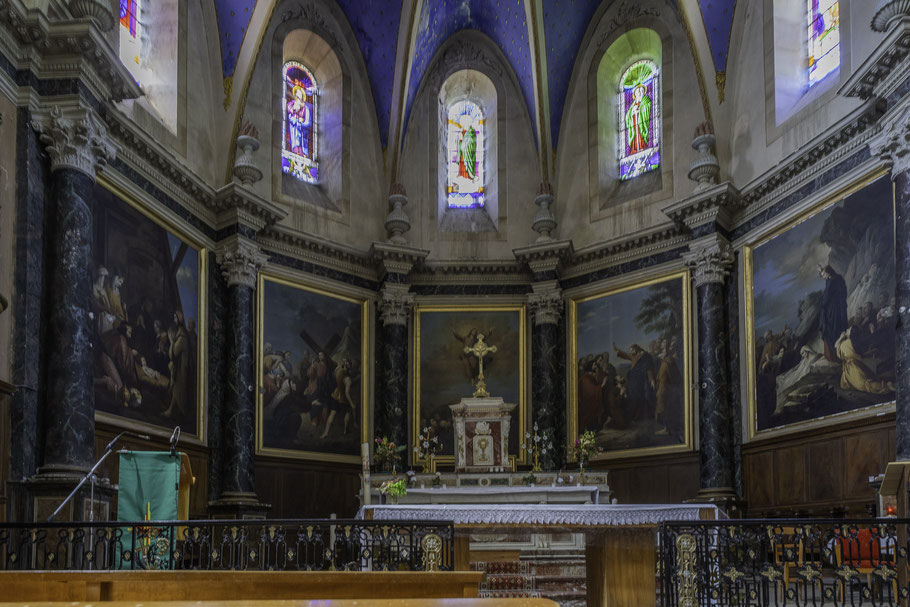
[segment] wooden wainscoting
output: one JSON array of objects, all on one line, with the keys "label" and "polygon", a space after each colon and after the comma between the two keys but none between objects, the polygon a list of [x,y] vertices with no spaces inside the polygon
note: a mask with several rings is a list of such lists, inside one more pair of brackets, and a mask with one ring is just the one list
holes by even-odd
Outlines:
[{"label": "wooden wainscoting", "polygon": [[0,522],[5,522],[7,514],[8,494],[6,483],[9,479],[10,461],[10,409],[9,400],[15,388],[6,382],[0,380]]},{"label": "wooden wainscoting", "polygon": [[255,461],[256,469],[256,488],[259,499],[273,506],[267,515],[271,518],[328,518],[333,512],[339,518],[353,518],[359,507],[358,493],[360,489],[360,465],[328,463],[261,456],[257,456]]},{"label": "wooden wainscoting", "polygon": [[591,469],[608,469],[608,483],[614,497],[621,503],[677,503],[695,497],[699,490],[699,453],[685,453],[609,462],[594,462]]},{"label": "wooden wainscoting", "polygon": [[895,419],[893,413],[859,423],[852,423],[748,444],[743,447],[743,468],[744,490],[750,517],[778,516],[809,516],[822,517],[836,515],[868,516],[867,506],[875,501],[874,491],[868,486],[868,477],[884,472],[887,463],[895,460]]}]

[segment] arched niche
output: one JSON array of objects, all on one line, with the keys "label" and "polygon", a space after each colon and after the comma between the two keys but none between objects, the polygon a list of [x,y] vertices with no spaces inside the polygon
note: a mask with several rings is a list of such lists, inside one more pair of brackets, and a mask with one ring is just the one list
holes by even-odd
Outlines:
[{"label": "arched niche", "polygon": [[[276,42],[272,60],[273,79],[272,150],[271,170],[274,199],[291,204],[303,202],[337,213],[347,213],[345,202],[348,198],[349,153],[345,152],[343,144],[350,121],[350,93],[346,92],[348,80],[341,61],[326,39],[310,29],[299,28],[282,31],[280,27],[275,36]],[[318,102],[316,120],[318,176],[315,183],[308,183],[282,171],[282,143],[284,139],[285,97],[284,66],[291,61],[301,64],[311,72],[316,81]]]},{"label": "arched niche", "polygon": [[[596,93],[589,101],[589,142],[592,152],[589,157],[589,163],[592,210],[594,214],[633,200],[655,200],[665,198],[672,195],[672,60],[670,36],[663,36],[651,27],[637,27],[624,31],[604,47],[592,63],[588,84]],[[652,106],[660,136],[659,147],[660,167],[630,179],[621,179],[620,170],[621,142],[621,117],[620,99],[621,79],[630,67],[642,61],[652,62],[658,69],[657,100]]]}]

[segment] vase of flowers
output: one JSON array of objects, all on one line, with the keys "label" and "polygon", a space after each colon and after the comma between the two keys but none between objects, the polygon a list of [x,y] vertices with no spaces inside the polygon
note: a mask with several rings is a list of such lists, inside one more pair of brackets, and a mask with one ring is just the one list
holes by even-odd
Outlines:
[{"label": "vase of flowers", "polygon": [[387,502],[393,504],[397,504],[400,497],[406,495],[406,482],[403,478],[396,480],[389,480],[382,483],[379,489],[380,493],[386,497]]},{"label": "vase of flowers", "polygon": [[380,471],[391,472],[397,469],[401,462],[401,453],[406,449],[405,445],[397,445],[386,437],[377,437],[375,440],[374,457],[375,464]]},{"label": "vase of flowers", "polygon": [[584,484],[584,469],[591,457],[600,451],[595,442],[595,435],[593,431],[587,431],[577,438],[573,449],[573,453],[579,464],[580,473],[579,474],[579,480],[580,484]]}]

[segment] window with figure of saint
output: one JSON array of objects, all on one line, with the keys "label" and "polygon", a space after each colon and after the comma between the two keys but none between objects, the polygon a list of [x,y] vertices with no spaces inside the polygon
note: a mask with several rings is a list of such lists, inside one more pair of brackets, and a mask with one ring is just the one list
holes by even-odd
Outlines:
[{"label": "window with figure of saint", "polygon": [[139,75],[140,58],[142,50],[140,12],[140,0],[120,0],[120,59],[141,86]]},{"label": "window with figure of saint", "polygon": [[447,114],[447,208],[480,208],[484,206],[484,115],[478,104],[464,99],[449,106]]},{"label": "window with figure of saint", "polygon": [[619,172],[621,181],[631,179],[658,168],[660,164],[660,93],[658,68],[654,62],[647,60],[641,60],[631,65],[623,74],[620,80],[619,101]]},{"label": "window with figure of saint", "polygon": [[284,114],[282,155],[281,160],[283,172],[307,183],[317,183],[317,177],[318,91],[316,81],[310,71],[299,62],[291,61],[285,64],[283,71],[284,103]]},{"label": "window with figure of saint", "polygon": [[819,82],[839,67],[840,63],[839,6],[838,0],[807,0],[808,30],[808,82],[810,87]]}]

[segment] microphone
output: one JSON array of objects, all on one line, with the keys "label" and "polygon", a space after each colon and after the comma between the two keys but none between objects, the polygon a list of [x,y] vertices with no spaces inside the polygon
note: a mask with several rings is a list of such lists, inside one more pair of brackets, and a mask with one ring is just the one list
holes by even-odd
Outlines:
[{"label": "microphone", "polygon": [[181,431],[179,424],[178,426],[175,426],[174,430],[169,440],[170,444],[170,452],[172,456],[176,457],[177,453],[176,448],[180,437]]},{"label": "microphone", "polygon": [[115,445],[121,437],[125,435],[145,440],[150,440],[150,436],[136,433],[129,431],[122,431],[111,440],[108,444],[106,448],[107,451],[112,451]]}]

